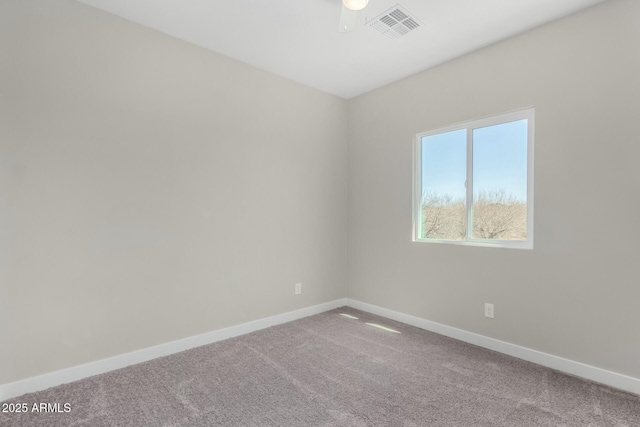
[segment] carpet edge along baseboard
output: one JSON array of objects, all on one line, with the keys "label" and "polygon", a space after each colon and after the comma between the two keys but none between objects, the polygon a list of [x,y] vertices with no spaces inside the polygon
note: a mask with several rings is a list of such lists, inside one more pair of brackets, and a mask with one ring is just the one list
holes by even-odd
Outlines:
[{"label": "carpet edge along baseboard", "polygon": [[640,379],[561,357],[471,332],[421,318],[374,305],[351,299],[347,299],[347,305],[357,309],[381,316],[429,331],[524,360],[568,374],[599,383],[618,389],[640,395]]},{"label": "carpet edge along baseboard", "polygon": [[640,379],[506,342],[385,308],[349,298],[343,298],[312,306],[182,339],[76,366],[0,385],[0,401],[6,400],[30,393],[144,362],[222,340],[242,335],[273,326],[332,310],[344,306],[348,306],[472,344],[589,380],[625,391],[640,395]]},{"label": "carpet edge along baseboard", "polygon": [[43,390],[53,387],[151,360],[234,337],[250,333],[262,329],[332,310],[346,305],[346,299],[342,298],[312,306],[209,332],[110,357],[20,380],[0,385],[0,401],[6,400],[26,394]]}]

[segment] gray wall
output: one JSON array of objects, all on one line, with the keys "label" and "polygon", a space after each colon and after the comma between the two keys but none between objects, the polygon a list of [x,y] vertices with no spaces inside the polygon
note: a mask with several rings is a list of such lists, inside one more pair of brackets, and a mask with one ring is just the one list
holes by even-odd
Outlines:
[{"label": "gray wall", "polygon": [[[354,99],[349,103],[348,196],[348,297],[640,378],[640,341],[638,337],[640,289],[637,270],[640,259],[640,216],[640,147],[638,129],[640,107],[640,3],[636,0],[615,0],[603,4]],[[535,176],[535,249],[531,251],[411,243],[412,139],[416,133],[467,120],[479,118],[529,106],[536,107]],[[483,318],[484,301],[495,303],[496,319]]]},{"label": "gray wall", "polygon": [[[0,9],[0,384],[344,297],[346,292],[346,101],[280,78],[72,1],[64,0],[3,0]],[[303,282],[303,295],[294,296],[294,283]]]}]

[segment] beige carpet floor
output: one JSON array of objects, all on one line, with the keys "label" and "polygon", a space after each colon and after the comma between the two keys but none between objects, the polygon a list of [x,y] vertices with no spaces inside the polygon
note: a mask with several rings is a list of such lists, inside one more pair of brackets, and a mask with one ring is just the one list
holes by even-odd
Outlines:
[{"label": "beige carpet floor", "polygon": [[[640,397],[570,376],[520,360],[346,307],[68,384],[12,399],[12,403],[68,403],[72,411],[65,413],[42,413],[0,414],[0,426],[260,426],[469,426],[580,426],[640,426]],[[386,326],[400,333],[372,327],[367,322]],[[346,318],[339,313],[349,313],[359,319]]]}]

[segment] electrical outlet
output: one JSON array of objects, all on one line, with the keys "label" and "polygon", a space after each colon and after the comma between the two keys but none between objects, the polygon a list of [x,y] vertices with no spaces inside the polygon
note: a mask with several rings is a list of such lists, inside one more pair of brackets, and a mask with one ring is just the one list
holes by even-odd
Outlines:
[{"label": "electrical outlet", "polygon": [[298,295],[302,293],[302,284],[300,283],[296,283],[295,286],[295,295]]},{"label": "electrical outlet", "polygon": [[494,318],[494,304],[489,303],[485,303],[485,317],[490,318]]}]

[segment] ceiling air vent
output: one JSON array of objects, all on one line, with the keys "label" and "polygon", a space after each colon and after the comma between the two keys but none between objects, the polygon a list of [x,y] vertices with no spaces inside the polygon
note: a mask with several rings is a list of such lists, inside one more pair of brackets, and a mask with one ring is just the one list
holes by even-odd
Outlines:
[{"label": "ceiling air vent", "polygon": [[369,25],[380,32],[384,35],[390,38],[395,39],[408,33],[411,31],[416,29],[421,26],[421,22],[410,14],[406,9],[397,4],[371,21]]}]

